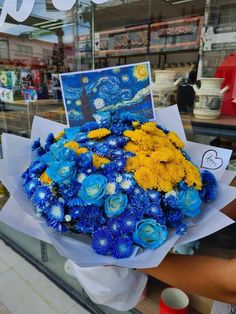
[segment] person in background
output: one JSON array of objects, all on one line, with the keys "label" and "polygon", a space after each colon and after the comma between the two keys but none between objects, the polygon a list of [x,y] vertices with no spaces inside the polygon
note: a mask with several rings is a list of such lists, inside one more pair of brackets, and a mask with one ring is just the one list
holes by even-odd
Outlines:
[{"label": "person in background", "polygon": [[[170,285],[181,289],[188,293],[191,293],[199,295],[223,302],[229,304],[217,303],[214,304],[212,314],[229,314],[236,313],[236,306],[231,304],[236,304],[236,257],[232,259],[227,259],[209,256],[191,255],[193,256],[185,255],[168,254],[158,267],[140,270]],[[236,199],[221,211],[234,220],[236,220]],[[225,310],[221,311],[223,307]]]}]

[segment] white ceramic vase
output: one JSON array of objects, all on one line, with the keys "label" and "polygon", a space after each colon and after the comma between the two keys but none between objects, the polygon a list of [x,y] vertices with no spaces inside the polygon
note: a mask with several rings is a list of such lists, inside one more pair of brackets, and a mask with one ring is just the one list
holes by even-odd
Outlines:
[{"label": "white ceramic vase", "polygon": [[155,72],[154,70],[155,77],[155,81],[152,86],[155,107],[165,107],[170,105],[176,103],[177,87],[178,84],[181,79],[175,81],[176,71],[174,70],[156,70]]},{"label": "white ceramic vase", "polygon": [[229,87],[227,86],[221,89],[221,85],[224,79],[222,78],[201,78],[201,87],[199,88],[195,85],[193,86],[195,93],[195,97],[194,110],[193,112],[195,117],[201,119],[215,119],[219,117],[221,112],[221,107],[223,94],[227,91]]}]

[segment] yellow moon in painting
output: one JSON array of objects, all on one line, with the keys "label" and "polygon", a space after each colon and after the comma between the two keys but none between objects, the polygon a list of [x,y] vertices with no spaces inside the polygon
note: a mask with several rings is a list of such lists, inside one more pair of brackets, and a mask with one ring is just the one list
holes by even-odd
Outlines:
[{"label": "yellow moon in painting", "polygon": [[76,106],[80,106],[81,104],[81,100],[80,99],[75,102]]},{"label": "yellow moon in painting", "polygon": [[139,64],[141,65],[136,65],[134,68],[134,76],[138,81],[142,81],[147,79],[148,77],[148,68],[146,64]]}]

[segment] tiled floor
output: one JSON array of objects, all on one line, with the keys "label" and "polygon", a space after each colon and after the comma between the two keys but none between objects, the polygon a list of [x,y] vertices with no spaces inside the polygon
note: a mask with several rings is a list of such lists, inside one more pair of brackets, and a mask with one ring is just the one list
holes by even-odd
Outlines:
[{"label": "tiled floor", "polygon": [[85,310],[74,301],[67,295],[59,289],[49,280],[46,277],[8,247],[0,240],[0,314],[33,314],[43,314],[41,313],[50,314],[88,314],[89,312]]}]

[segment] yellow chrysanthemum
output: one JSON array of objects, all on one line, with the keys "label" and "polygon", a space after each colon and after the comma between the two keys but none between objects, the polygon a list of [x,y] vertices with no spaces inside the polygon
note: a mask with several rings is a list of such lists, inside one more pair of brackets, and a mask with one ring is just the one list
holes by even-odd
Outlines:
[{"label": "yellow chrysanthemum", "polygon": [[156,150],[156,151],[151,154],[151,156],[153,163],[164,162],[169,162],[173,160],[175,156],[174,153],[174,151],[169,148],[161,147]]},{"label": "yellow chrysanthemum", "polygon": [[41,179],[39,180],[45,184],[51,185],[52,183],[52,181],[50,177],[45,173],[47,172],[43,172],[43,173],[40,177],[39,179]]},{"label": "yellow chrysanthemum", "polygon": [[57,141],[66,133],[63,131],[61,131],[55,138],[56,142]]},{"label": "yellow chrysanthemum", "polygon": [[134,76],[138,81],[142,81],[147,79],[148,77],[148,68],[146,64],[139,64],[141,65],[136,65],[134,68]]},{"label": "yellow chrysanthemum", "polygon": [[182,141],[176,133],[172,131],[170,131],[167,135],[170,141],[174,144],[179,148],[183,148],[184,147],[184,143]]},{"label": "yellow chrysanthemum", "polygon": [[93,166],[96,166],[94,167],[99,168],[102,164],[106,164],[110,162],[111,161],[107,158],[101,157],[95,154],[93,154]]},{"label": "yellow chrysanthemum", "polygon": [[68,147],[69,148],[75,152],[80,148],[79,144],[77,142],[73,141],[69,141],[63,145],[65,146],[63,147]]},{"label": "yellow chrysanthemum", "polygon": [[136,153],[140,151],[140,149],[139,145],[135,144],[131,141],[130,141],[124,146],[124,150],[129,151],[133,153]]},{"label": "yellow chrysanthemum", "polygon": [[202,188],[201,176],[200,175],[199,169],[190,162],[187,159],[183,164],[185,171],[185,180],[184,180],[188,186],[195,186],[196,189],[199,190]]},{"label": "yellow chrysanthemum", "polygon": [[134,177],[138,185],[145,190],[149,189],[153,189],[157,187],[157,184],[156,179],[151,170],[145,167],[141,167],[135,172]]},{"label": "yellow chrysanthemum", "polygon": [[124,136],[129,137],[132,141],[137,142],[144,141],[148,136],[144,131],[137,129],[133,131],[129,130],[127,130],[123,132]]},{"label": "yellow chrysanthemum", "polygon": [[101,138],[102,138],[112,133],[111,132],[111,131],[105,128],[101,128],[99,129],[90,131],[88,134],[88,136],[90,139]]}]

